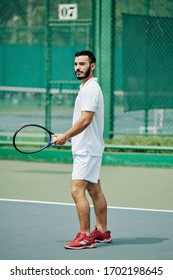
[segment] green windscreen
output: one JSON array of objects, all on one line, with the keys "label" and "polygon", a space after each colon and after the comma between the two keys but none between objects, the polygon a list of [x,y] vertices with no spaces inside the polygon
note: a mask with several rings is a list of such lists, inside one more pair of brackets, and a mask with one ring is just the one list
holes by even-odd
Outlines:
[{"label": "green windscreen", "polygon": [[123,14],[123,79],[124,103],[125,111],[157,109],[173,108],[173,18],[155,17]]}]

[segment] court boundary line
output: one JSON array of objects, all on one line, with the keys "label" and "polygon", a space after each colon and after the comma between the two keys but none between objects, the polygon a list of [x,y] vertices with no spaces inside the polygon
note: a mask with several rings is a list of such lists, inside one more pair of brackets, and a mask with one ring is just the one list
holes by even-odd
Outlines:
[{"label": "court boundary line", "polygon": [[[44,204],[54,205],[71,206],[75,206],[75,204],[74,203],[70,203],[54,202],[44,201],[28,200],[12,199],[6,199],[0,198],[0,203],[1,201],[8,202],[14,202],[27,203]],[[138,211],[159,212],[173,213],[173,210],[156,209],[139,208],[127,207],[121,207],[111,206],[106,207],[109,209],[126,210]],[[89,205],[92,207],[93,207],[93,205]]]}]

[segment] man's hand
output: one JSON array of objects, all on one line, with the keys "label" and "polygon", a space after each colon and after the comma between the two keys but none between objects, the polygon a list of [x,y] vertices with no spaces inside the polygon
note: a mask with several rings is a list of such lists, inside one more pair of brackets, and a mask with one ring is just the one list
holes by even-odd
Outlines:
[{"label": "man's hand", "polygon": [[65,134],[54,134],[53,137],[53,143],[56,145],[64,145],[66,142],[67,141],[66,136]]}]

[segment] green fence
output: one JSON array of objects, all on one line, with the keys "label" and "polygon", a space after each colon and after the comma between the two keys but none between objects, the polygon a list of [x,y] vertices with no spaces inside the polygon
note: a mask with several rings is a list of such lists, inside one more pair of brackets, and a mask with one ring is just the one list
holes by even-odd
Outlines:
[{"label": "green fence", "polygon": [[86,48],[95,52],[97,59],[96,72],[103,90],[105,99],[105,138],[119,139],[124,144],[130,135],[134,137],[141,136],[158,136],[164,138],[173,136],[173,81],[172,77],[173,69],[173,6],[172,1],[166,0],[89,0],[85,1],[81,0],[23,0],[18,1],[12,0],[0,0],[0,7],[0,135],[4,142],[17,128],[26,123],[36,123],[47,126],[50,130],[63,132],[71,126],[74,101],[80,84],[75,77],[73,68],[74,52]]}]

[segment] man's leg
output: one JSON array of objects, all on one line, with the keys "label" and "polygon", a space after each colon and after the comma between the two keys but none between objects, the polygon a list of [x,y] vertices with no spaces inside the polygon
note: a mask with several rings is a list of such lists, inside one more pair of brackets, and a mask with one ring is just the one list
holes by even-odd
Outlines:
[{"label": "man's leg", "polygon": [[100,232],[104,232],[107,231],[107,203],[104,195],[101,188],[100,179],[97,184],[92,183],[88,183],[87,188],[88,192],[92,199],[94,207],[95,214],[96,216],[97,228]]},{"label": "man's leg", "polygon": [[76,207],[78,215],[80,227],[80,232],[82,233],[86,233],[87,236],[89,236],[90,232],[90,206],[88,200],[87,200],[85,192],[88,185],[89,184],[88,181],[82,180],[72,180],[72,184],[71,189],[72,196],[76,205]]}]

